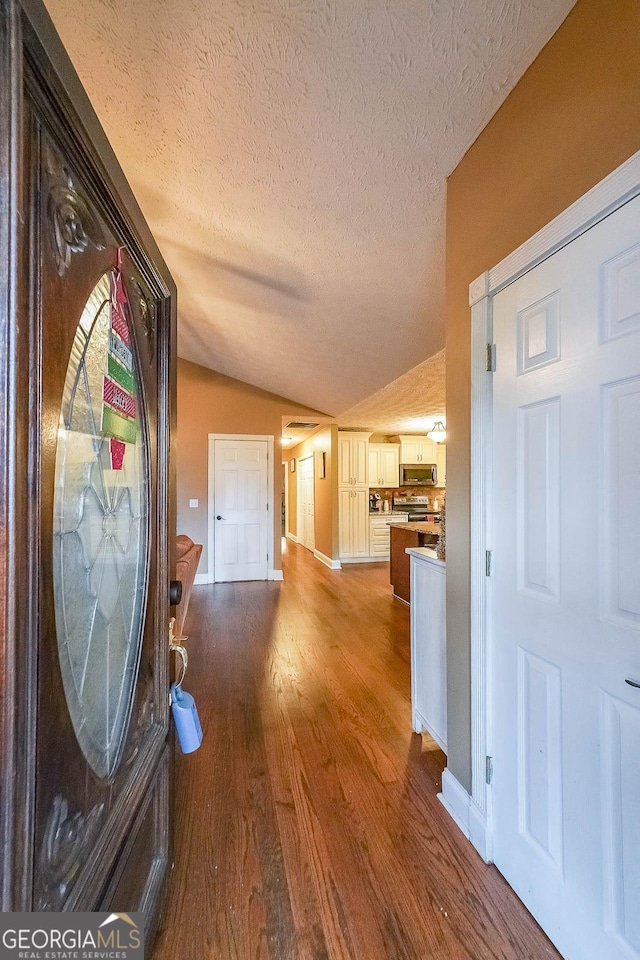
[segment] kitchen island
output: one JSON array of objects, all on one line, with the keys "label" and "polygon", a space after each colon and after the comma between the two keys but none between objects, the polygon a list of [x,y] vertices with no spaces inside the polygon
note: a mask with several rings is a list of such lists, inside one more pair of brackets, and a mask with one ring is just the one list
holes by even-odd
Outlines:
[{"label": "kitchen island", "polygon": [[394,596],[410,604],[411,594],[409,557],[405,551],[409,548],[415,548],[437,544],[440,528],[439,524],[429,521],[409,522],[397,524],[393,523],[389,524],[391,538],[390,553],[390,581],[392,585]]}]

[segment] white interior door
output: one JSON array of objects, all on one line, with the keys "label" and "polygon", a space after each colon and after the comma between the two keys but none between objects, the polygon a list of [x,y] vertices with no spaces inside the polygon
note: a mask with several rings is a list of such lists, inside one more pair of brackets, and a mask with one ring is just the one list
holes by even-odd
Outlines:
[{"label": "white interior door", "polygon": [[298,540],[306,547],[311,550],[315,550],[315,512],[314,477],[314,457],[310,456],[298,461],[298,527]]},{"label": "white interior door", "polygon": [[629,960],[640,957],[640,689],[624,681],[640,682],[640,199],[635,199],[496,296],[492,307],[498,367],[494,376],[493,615],[493,821],[495,863],[568,960]]},{"label": "white interior door", "polygon": [[234,581],[268,579],[268,441],[216,439],[214,443],[214,541],[215,581]]}]

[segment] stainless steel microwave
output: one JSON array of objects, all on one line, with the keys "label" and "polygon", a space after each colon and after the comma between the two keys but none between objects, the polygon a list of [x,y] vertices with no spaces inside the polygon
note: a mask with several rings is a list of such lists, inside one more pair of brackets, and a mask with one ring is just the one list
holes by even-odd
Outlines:
[{"label": "stainless steel microwave", "polygon": [[423,486],[437,485],[437,466],[434,464],[400,464],[400,486],[418,485]]}]

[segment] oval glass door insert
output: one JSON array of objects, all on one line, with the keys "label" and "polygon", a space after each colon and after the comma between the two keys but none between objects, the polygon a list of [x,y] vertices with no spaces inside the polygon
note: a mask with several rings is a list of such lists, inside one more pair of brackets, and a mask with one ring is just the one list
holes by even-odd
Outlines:
[{"label": "oval glass door insert", "polygon": [[64,690],[75,734],[87,762],[101,779],[111,778],[118,766],[126,738],[140,654],[147,593],[148,513],[149,492],[147,435],[135,351],[126,309],[126,298],[117,271],[104,273],[87,301],[77,329],[67,371],[59,423],[55,470],[53,560],[53,579],[57,640]]}]

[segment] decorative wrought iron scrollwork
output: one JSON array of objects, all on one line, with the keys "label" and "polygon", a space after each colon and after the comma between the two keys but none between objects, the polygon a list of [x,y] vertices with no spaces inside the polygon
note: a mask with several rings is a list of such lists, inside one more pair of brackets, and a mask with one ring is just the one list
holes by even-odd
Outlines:
[{"label": "decorative wrought iron scrollwork", "polygon": [[97,217],[79,191],[70,172],[58,154],[50,144],[45,141],[43,152],[43,163],[48,185],[47,213],[52,233],[52,244],[58,275],[63,276],[70,264],[73,253],[82,253],[91,242],[98,250],[104,249],[106,244],[103,231]]},{"label": "decorative wrought iron scrollwork", "polygon": [[43,888],[36,906],[37,910],[55,911],[60,909],[67,897],[71,886],[82,865],[84,855],[97,834],[104,807],[104,802],[94,806],[88,814],[70,812],[68,801],[61,796],[56,796],[46,825],[41,854],[41,872]]}]

